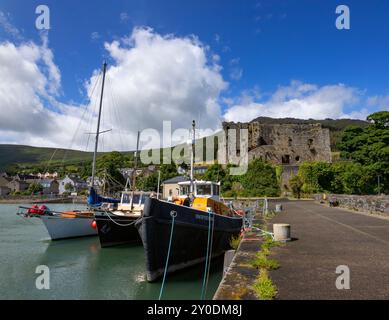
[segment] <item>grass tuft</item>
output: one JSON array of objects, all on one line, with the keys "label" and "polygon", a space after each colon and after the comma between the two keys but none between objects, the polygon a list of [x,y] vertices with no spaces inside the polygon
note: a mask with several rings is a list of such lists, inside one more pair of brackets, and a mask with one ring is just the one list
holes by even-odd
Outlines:
[{"label": "grass tuft", "polygon": [[261,251],[256,254],[256,258],[255,259],[251,261],[251,265],[254,267],[258,269],[262,269],[273,270],[277,269],[281,266],[280,265],[277,261],[272,259],[268,259],[267,254],[264,252]]},{"label": "grass tuft", "polygon": [[232,249],[236,250],[238,248],[242,238],[239,234],[238,236],[234,237],[233,236],[230,240],[230,245]]},{"label": "grass tuft", "polygon": [[252,286],[257,296],[260,300],[271,300],[275,297],[277,293],[277,289],[270,278],[267,270],[262,268],[260,274],[257,278],[253,286]]}]

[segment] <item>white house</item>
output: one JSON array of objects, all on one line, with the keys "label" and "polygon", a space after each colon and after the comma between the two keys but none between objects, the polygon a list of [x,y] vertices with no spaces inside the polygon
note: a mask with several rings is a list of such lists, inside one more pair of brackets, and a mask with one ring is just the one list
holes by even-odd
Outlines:
[{"label": "white house", "polygon": [[[88,189],[88,183],[80,178],[67,175],[66,175],[64,179],[60,180],[59,187],[59,194],[63,194],[65,192],[79,192]],[[70,189],[66,190],[66,185],[70,185],[73,187]]]}]

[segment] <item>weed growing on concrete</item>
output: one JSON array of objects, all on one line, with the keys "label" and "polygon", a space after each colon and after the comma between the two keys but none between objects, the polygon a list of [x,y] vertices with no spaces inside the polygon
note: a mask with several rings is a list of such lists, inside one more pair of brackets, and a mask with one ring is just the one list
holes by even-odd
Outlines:
[{"label": "weed growing on concrete", "polygon": [[251,263],[252,266],[258,269],[274,270],[279,268],[280,267],[279,263],[275,260],[271,259],[268,259],[267,255],[265,252],[259,251],[256,255],[256,257]]},{"label": "weed growing on concrete", "polygon": [[253,289],[260,300],[271,300],[275,297],[277,293],[277,289],[270,278],[267,270],[263,268],[260,273],[255,282],[253,286]]},{"label": "weed growing on concrete", "polygon": [[[268,300],[272,299],[276,296],[277,292],[277,288],[273,283],[269,276],[268,270],[274,270],[279,268],[280,266],[279,262],[273,259],[269,259],[270,251],[271,248],[282,245],[278,242],[277,242],[269,235],[263,235],[263,241],[261,245],[260,251],[256,253],[256,257],[251,261],[251,265],[256,268],[260,270],[259,276],[256,279],[252,287],[255,292],[257,296],[260,300]],[[262,230],[266,231],[267,222],[269,218],[267,215],[264,219],[264,224]]]},{"label": "weed growing on concrete", "polygon": [[232,237],[230,241],[230,245],[233,250],[236,250],[238,248],[242,238],[239,235],[235,237]]}]

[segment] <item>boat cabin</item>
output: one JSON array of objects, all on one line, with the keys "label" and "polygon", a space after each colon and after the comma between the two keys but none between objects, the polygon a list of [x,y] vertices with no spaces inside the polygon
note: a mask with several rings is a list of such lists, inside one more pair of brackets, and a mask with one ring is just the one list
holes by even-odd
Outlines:
[{"label": "boat cabin", "polygon": [[[199,180],[195,180],[193,183],[194,191],[194,197],[199,198],[211,198],[215,200],[219,201],[220,197],[220,182],[216,182]],[[179,198],[187,198],[190,194],[190,181],[178,182],[179,188]]]},{"label": "boat cabin", "polygon": [[152,192],[144,192],[140,191],[136,192],[128,191],[123,191],[121,196],[121,200],[119,204],[118,205],[118,210],[121,211],[132,211],[130,210],[136,211],[140,210],[143,208],[146,198],[151,196]]}]

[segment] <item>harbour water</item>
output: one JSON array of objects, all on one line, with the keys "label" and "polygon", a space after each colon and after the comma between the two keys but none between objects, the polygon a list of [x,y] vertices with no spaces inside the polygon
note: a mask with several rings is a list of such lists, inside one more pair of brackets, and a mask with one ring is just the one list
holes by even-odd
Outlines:
[{"label": "harbour water", "polygon": [[[145,278],[145,266],[143,246],[124,246],[101,249],[98,237],[90,237],[75,239],[51,241],[43,224],[38,218],[31,218],[27,219],[16,215],[17,205],[0,204],[0,299],[157,299],[162,282],[148,283]],[[200,299],[204,267],[202,263],[201,265],[167,276],[163,299]],[[211,299],[222,277],[222,258],[212,262],[207,294],[207,298]],[[40,274],[35,273],[38,265],[46,265],[50,271],[50,289],[36,289],[36,279]],[[83,208],[70,204],[50,204],[50,209],[59,211],[66,209]]]}]

